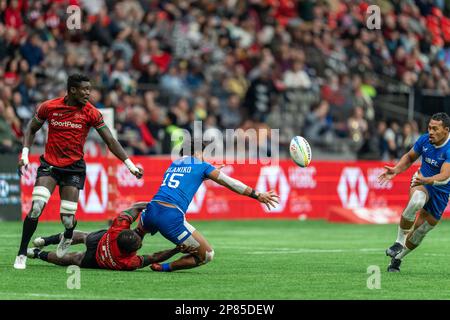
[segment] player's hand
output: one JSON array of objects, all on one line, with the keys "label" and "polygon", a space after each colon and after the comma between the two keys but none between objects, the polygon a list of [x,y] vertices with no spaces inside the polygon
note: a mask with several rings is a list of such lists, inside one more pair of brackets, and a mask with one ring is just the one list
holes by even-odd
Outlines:
[{"label": "player's hand", "polygon": [[384,185],[385,184],[394,178],[397,174],[395,167],[385,166],[384,165],[385,171],[385,172],[381,174],[378,178],[378,182],[380,185]]},{"label": "player's hand", "polygon": [[220,170],[225,167],[225,164],[222,164],[214,167],[218,170]]},{"label": "player's hand", "polygon": [[279,203],[279,196],[274,192],[276,191],[271,190],[271,191],[260,193],[259,192],[257,200],[262,203],[266,204],[268,210],[271,210],[271,207],[275,208],[277,203],[278,205]]},{"label": "player's hand", "polygon": [[198,253],[198,248],[192,247],[193,246],[188,246],[184,244],[180,244],[182,245],[178,245],[177,248],[181,253],[191,254],[195,254]]},{"label": "player's hand", "polygon": [[422,185],[431,184],[430,180],[427,178],[423,177],[423,175],[419,172],[418,172],[413,176],[411,184],[411,188]]},{"label": "player's hand", "polygon": [[23,174],[23,167],[25,170],[25,172],[28,168],[28,163],[25,162],[24,159],[20,159],[18,163],[18,169],[17,171],[19,176],[22,176]]},{"label": "player's hand", "polygon": [[144,173],[143,169],[138,167],[137,166],[138,171],[132,171],[130,170],[131,173],[136,177],[138,178],[136,179],[141,179]]}]

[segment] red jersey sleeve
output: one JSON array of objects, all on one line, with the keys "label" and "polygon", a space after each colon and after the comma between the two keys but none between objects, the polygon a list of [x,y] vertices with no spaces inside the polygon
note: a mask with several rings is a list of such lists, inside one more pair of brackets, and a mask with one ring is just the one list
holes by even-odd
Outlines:
[{"label": "red jersey sleeve", "polygon": [[36,110],[35,117],[35,119],[41,123],[45,122],[47,120],[48,116],[48,106],[46,102],[44,102],[38,106]]},{"label": "red jersey sleeve", "polygon": [[102,113],[94,107],[92,107],[91,117],[90,121],[90,125],[96,129],[99,129],[107,125],[104,122]]}]

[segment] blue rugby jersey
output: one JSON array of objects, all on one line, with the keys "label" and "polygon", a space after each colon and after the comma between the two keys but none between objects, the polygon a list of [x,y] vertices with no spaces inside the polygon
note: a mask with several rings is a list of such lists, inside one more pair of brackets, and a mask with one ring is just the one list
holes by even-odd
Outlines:
[{"label": "blue rugby jersey", "polygon": [[153,200],[157,200],[173,204],[177,206],[185,213],[195,194],[203,181],[207,178],[208,174],[215,170],[215,167],[208,163],[191,156],[185,156],[175,161],[174,161],[166,171],[164,175],[163,181],[157,193],[153,198]]},{"label": "blue rugby jersey", "polygon": [[[433,176],[440,173],[442,165],[446,162],[450,162],[450,136],[444,144],[439,146],[435,146],[429,142],[429,134],[424,134],[415,143],[413,148],[416,153],[422,156],[422,163],[420,169],[420,171],[424,177],[428,177]],[[446,184],[442,185],[434,185],[435,188],[443,192],[450,194],[450,180]]]}]

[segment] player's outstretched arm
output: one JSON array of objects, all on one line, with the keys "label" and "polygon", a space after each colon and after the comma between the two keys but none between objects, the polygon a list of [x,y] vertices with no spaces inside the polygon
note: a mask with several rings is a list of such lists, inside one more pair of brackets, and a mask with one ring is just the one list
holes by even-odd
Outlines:
[{"label": "player's outstretched arm", "polygon": [[385,166],[385,172],[382,173],[378,178],[378,182],[382,185],[393,179],[395,176],[403,172],[409,168],[419,157],[420,155],[415,152],[413,148],[409,152],[402,156],[398,163],[393,167],[389,166]]},{"label": "player's outstretched arm", "polygon": [[443,185],[447,185],[450,180],[450,164],[449,162],[445,162],[442,166],[439,174],[429,177],[424,177],[419,173],[413,178],[412,185],[410,186],[414,187],[420,185],[437,185],[435,186]]},{"label": "player's outstretched arm", "polygon": [[174,249],[170,249],[154,253],[150,255],[146,255],[142,256],[143,260],[143,262],[141,268],[143,268],[153,263],[157,263],[165,261],[169,259],[173,256],[178,253],[195,254],[198,252],[198,248],[187,246],[183,244],[179,245],[177,245]]},{"label": "player's outstretched arm", "polygon": [[18,164],[18,169],[19,175],[23,174],[21,170],[24,166],[26,170],[28,168],[27,167],[29,163],[28,154],[29,154],[29,150],[34,141],[36,133],[39,131],[42,126],[44,122],[42,122],[38,121],[34,116],[29,122],[27,126],[24,134],[22,154]]},{"label": "player's outstretched arm", "polygon": [[122,161],[123,161],[133,175],[135,175],[139,180],[143,175],[143,169],[136,167],[132,161],[128,157],[125,151],[118,141],[114,138],[109,128],[105,125],[96,130],[100,136],[113,154]]},{"label": "player's outstretched arm", "polygon": [[267,208],[270,210],[271,207],[275,208],[276,207],[275,203],[279,203],[278,200],[279,196],[272,190],[268,192],[261,193],[246,185],[240,181],[236,179],[230,177],[221,171],[216,169],[211,172],[207,177],[219,184],[224,186],[233,191],[242,195],[248,196],[257,200],[262,203],[266,204]]},{"label": "player's outstretched arm", "polygon": [[148,266],[153,263],[157,263],[165,261],[170,258],[176,254],[181,252],[179,247],[178,246],[174,248],[154,253],[150,255],[143,255],[143,262],[141,266],[141,268]]}]

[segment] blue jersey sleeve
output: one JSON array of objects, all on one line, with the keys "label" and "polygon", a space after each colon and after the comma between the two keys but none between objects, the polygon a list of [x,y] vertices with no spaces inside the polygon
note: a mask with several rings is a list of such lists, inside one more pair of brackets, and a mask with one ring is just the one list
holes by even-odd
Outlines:
[{"label": "blue jersey sleeve", "polygon": [[444,162],[446,163],[450,163],[450,149],[448,149],[445,154],[445,160]]},{"label": "blue jersey sleeve", "polygon": [[206,162],[204,162],[204,164],[205,168],[203,177],[204,179],[207,178],[210,173],[216,169],[214,166]]},{"label": "blue jersey sleeve", "polygon": [[428,141],[428,135],[422,135],[415,143],[413,147],[413,150],[419,155],[421,155],[423,152],[423,148],[424,144]]}]

